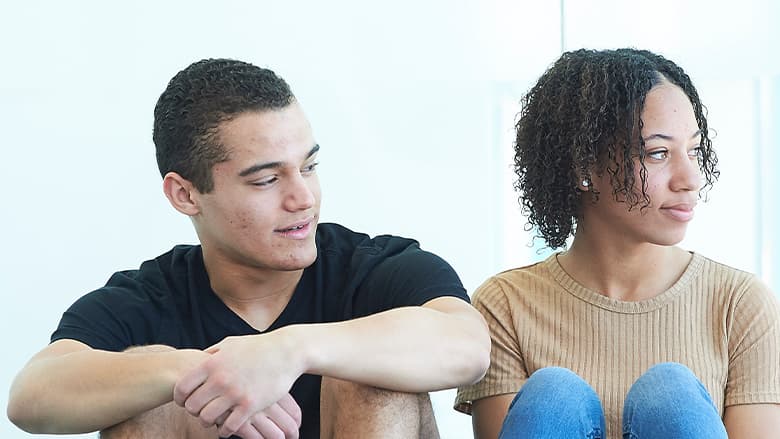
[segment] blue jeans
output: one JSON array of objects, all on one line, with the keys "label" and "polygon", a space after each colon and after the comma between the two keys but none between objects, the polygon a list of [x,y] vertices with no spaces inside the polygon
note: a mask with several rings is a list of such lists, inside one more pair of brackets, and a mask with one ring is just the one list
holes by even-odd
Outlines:
[{"label": "blue jeans", "polygon": [[[693,373],[686,367],[677,363],[662,363],[652,367],[635,381],[625,398],[623,418],[623,439],[679,438],[686,439],[708,439],[727,438],[725,427],[707,391]],[[605,419],[600,401],[594,390],[580,377],[568,369],[557,367],[546,367],[538,370],[532,374],[513,400],[503,424],[499,439],[520,438],[570,439],[575,438],[606,439]]]}]

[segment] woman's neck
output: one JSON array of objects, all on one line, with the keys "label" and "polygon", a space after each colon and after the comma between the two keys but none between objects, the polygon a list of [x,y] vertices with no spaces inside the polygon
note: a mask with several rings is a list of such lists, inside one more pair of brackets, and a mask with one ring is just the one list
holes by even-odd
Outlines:
[{"label": "woman's neck", "polygon": [[691,254],[675,246],[661,246],[648,243],[630,244],[617,240],[594,240],[584,234],[577,234],[570,249],[558,256],[558,260],[564,270],[580,284],[605,296],[622,301],[640,301],[655,297],[667,290],[678,280],[690,262]]}]

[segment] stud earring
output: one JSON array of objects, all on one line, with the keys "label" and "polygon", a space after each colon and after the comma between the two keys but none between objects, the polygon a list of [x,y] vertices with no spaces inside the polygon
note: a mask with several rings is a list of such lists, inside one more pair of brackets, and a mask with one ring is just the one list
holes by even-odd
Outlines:
[{"label": "stud earring", "polygon": [[590,181],[588,179],[584,179],[581,184],[582,184],[582,186],[587,188],[588,187],[590,186]]}]

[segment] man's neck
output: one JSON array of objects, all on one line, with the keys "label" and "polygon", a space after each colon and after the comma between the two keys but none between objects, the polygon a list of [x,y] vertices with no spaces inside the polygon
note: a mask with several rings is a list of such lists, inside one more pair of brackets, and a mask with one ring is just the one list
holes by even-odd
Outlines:
[{"label": "man's neck", "polygon": [[243,265],[233,261],[218,257],[209,257],[204,251],[204,264],[209,277],[212,290],[228,307],[258,331],[266,330],[276,319],[288,304],[303,274],[303,270],[287,271],[260,268]]}]

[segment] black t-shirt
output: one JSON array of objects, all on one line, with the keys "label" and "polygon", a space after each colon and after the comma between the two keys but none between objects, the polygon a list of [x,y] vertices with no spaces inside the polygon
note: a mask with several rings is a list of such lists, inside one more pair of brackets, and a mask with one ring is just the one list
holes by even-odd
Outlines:
[{"label": "black t-shirt", "polygon": [[[105,286],[78,299],[64,314],[50,340],[74,339],[100,350],[122,351],[134,345],[163,344],[178,348],[204,349],[229,336],[255,334],[259,333],[225,305],[212,290],[204,265],[200,246],[181,245],[152,260],[144,262],[139,269],[116,272]],[[306,268],[286,308],[264,333],[291,324],[343,321],[403,306],[421,305],[435,297],[454,296],[468,301],[468,297],[456,273],[446,262],[434,254],[421,250],[417,242],[409,239],[386,235],[371,238],[364,234],[353,232],[339,225],[323,223],[318,225],[316,234],[317,258],[314,264]],[[319,438],[320,376],[303,375],[294,383],[291,393],[303,411],[301,438]]]}]

